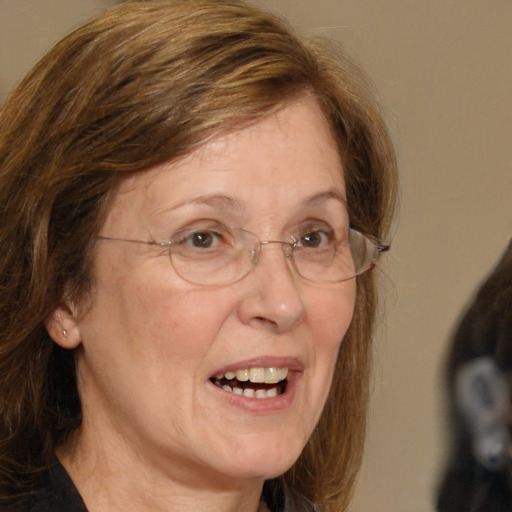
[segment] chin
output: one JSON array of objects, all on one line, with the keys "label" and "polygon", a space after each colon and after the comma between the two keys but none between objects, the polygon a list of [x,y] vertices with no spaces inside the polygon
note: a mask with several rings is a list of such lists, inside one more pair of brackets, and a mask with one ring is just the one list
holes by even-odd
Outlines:
[{"label": "chin", "polygon": [[[229,471],[234,477],[238,477],[246,479],[252,479],[256,478],[265,480],[274,478],[279,476],[286,472],[296,461],[301,454],[304,444],[296,441],[298,440],[292,438],[297,435],[290,432],[287,439],[277,438],[269,438],[272,436],[263,436],[263,439],[255,440],[244,446],[235,444],[231,453],[230,462],[231,470]],[[235,456],[237,461],[233,464]]]}]

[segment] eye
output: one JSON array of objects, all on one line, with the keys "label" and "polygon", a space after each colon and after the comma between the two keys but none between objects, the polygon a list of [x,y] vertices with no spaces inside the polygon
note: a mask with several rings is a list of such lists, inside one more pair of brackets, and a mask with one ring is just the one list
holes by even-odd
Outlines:
[{"label": "eye", "polygon": [[296,245],[297,247],[310,248],[312,249],[323,248],[332,244],[334,239],[334,234],[332,229],[324,228],[315,229],[309,230],[302,234],[300,236],[297,240]]},{"label": "eye", "polygon": [[195,231],[190,233],[186,239],[185,238],[185,243],[188,243],[194,247],[201,248],[211,248],[215,244],[218,234],[211,231]]},{"label": "eye", "polygon": [[179,246],[184,249],[189,249],[214,250],[219,248],[233,245],[233,238],[227,228],[223,226],[216,226],[211,228],[209,227],[204,228],[200,227],[181,230],[174,235],[172,239],[172,246]]}]

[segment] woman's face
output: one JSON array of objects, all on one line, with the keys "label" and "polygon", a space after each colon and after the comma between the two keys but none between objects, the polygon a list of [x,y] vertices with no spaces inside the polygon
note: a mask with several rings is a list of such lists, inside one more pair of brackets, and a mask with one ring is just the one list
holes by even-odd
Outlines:
[{"label": "woman's face", "polygon": [[[284,255],[281,244],[263,245],[258,265],[243,279],[225,286],[207,286],[190,283],[175,273],[166,248],[118,241],[98,240],[94,263],[95,286],[89,310],[76,316],[76,329],[69,334],[79,342],[78,376],[85,417],[79,439],[88,451],[108,450],[121,462],[155,466],[177,480],[197,482],[199,478],[262,479],[284,473],[298,457],[319,418],[329,390],[340,343],[351,321],[355,297],[355,280],[334,284],[316,284],[297,276]],[[209,224],[241,227],[258,235],[261,240],[290,240],[289,236],[312,224],[348,228],[343,172],[335,144],[321,111],[311,99],[302,99],[252,126],[215,139],[179,162],[169,162],[126,179],[114,196],[101,235],[124,239],[167,241],[177,230]],[[250,385],[265,370],[267,380],[272,380],[273,368],[287,368],[287,386],[268,384],[262,399],[219,387],[222,378],[237,375],[244,384],[233,381],[233,388],[246,389],[245,394],[262,385]]]}]

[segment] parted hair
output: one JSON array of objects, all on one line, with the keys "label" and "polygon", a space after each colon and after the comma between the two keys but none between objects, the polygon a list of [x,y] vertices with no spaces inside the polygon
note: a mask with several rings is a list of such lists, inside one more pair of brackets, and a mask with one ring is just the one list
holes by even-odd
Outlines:
[{"label": "parted hair", "polygon": [[[328,42],[299,38],[284,20],[240,0],[152,0],[128,2],[109,10],[62,40],[43,58],[10,95],[0,110],[0,357],[0,498],[5,499],[29,491],[33,477],[52,461],[56,448],[63,445],[81,425],[81,408],[75,373],[75,354],[56,345],[46,332],[44,321],[63,301],[86,302],[95,285],[91,262],[96,236],[105,218],[109,197],[127,175],[188,154],[213,137],[258,121],[304,95],[314,96],[329,122],[342,159],[351,226],[375,238],[386,238],[395,203],[396,167],[392,145],[369,81],[343,52]],[[318,425],[296,464],[274,484],[290,498],[315,503],[320,511],[345,511],[362,457],[371,365],[371,344],[377,298],[374,272],[358,277],[355,315],[340,350],[332,388]]]}]

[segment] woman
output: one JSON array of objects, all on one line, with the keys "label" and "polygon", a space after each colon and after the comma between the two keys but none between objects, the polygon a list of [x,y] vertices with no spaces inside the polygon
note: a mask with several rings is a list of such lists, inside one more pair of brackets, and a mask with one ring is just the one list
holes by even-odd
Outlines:
[{"label": "woman", "polygon": [[370,367],[371,337],[376,301],[373,266],[383,246],[394,205],[395,161],[388,134],[366,83],[352,63],[319,43],[300,41],[285,23],[240,1],[222,0],[126,2],[65,38],[34,68],[1,109],[0,124],[2,278],[0,373],[1,412],[0,493],[8,510],[214,510],[218,511],[345,510],[362,455]]}]

